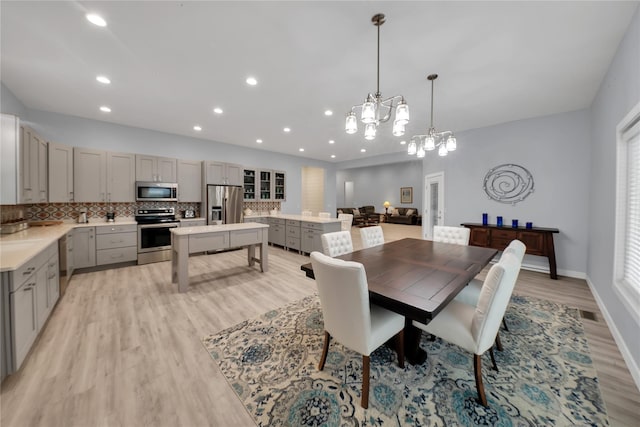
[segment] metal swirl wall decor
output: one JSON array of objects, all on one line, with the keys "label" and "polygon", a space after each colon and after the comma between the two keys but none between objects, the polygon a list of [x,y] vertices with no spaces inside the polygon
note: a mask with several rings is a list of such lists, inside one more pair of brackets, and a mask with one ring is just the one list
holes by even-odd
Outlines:
[{"label": "metal swirl wall decor", "polygon": [[490,169],[485,176],[483,187],[487,195],[492,199],[498,202],[508,204],[515,204],[525,199],[528,195],[534,191],[534,182],[532,174],[525,168],[521,166],[513,164],[503,164]]}]

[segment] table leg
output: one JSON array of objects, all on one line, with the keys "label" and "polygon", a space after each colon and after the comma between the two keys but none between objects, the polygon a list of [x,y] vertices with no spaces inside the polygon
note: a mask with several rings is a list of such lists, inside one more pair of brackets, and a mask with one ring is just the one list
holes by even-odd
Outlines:
[{"label": "table leg", "polygon": [[547,246],[546,251],[548,255],[549,262],[550,268],[550,275],[551,279],[557,280],[557,269],[556,262],[554,245],[553,238],[553,233],[547,233],[546,240],[546,244]]},{"label": "table leg", "polygon": [[248,253],[248,264],[249,266],[253,266],[255,263],[255,245],[252,244],[247,247]]},{"label": "table leg", "polygon": [[422,333],[421,329],[415,327],[410,319],[406,318],[405,321],[404,335],[405,353],[405,357],[410,364],[415,365],[419,365],[425,362],[427,358],[427,352],[419,346]]},{"label": "table leg", "polygon": [[268,229],[263,229],[263,241],[260,247],[260,263],[262,272],[268,272]]}]

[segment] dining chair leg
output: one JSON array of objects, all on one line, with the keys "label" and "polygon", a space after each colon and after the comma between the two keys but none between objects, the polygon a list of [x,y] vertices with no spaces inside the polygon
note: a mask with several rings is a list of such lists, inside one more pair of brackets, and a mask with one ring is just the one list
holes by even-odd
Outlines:
[{"label": "dining chair leg", "polygon": [[490,348],[489,351],[493,367],[494,370],[497,371],[498,371],[498,368],[495,359],[493,351],[493,348]]},{"label": "dining chair leg", "polygon": [[499,333],[497,333],[495,341],[496,346],[498,350],[499,351],[503,351],[503,347],[500,338]]},{"label": "dining chair leg", "polygon": [[396,336],[396,351],[398,358],[399,367],[404,369],[404,358],[405,360],[404,353],[404,330],[401,330]]},{"label": "dining chair leg", "polygon": [[361,405],[364,409],[368,409],[369,392],[370,384],[370,357],[363,355],[363,366],[362,373],[363,377],[362,386],[362,392]]},{"label": "dining chair leg", "polygon": [[331,336],[326,330],[324,333],[324,342],[323,349],[321,357],[318,368],[319,370],[323,370],[325,364],[329,346]]},{"label": "dining chair leg", "polygon": [[503,325],[505,330],[508,332],[509,332],[508,326],[507,326],[506,322],[505,317],[503,317],[502,322]]},{"label": "dining chair leg", "polygon": [[481,355],[474,354],[474,372],[477,390],[479,401],[483,406],[487,407],[487,401],[483,385],[482,378],[481,370],[482,364],[481,359]]}]

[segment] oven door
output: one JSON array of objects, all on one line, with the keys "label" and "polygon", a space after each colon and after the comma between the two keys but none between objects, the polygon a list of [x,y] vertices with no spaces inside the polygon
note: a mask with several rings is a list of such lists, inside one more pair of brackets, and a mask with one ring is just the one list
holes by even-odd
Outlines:
[{"label": "oven door", "polygon": [[166,250],[171,248],[171,229],[178,227],[179,223],[160,223],[158,224],[146,224],[138,225],[138,253],[152,252],[162,250]]}]

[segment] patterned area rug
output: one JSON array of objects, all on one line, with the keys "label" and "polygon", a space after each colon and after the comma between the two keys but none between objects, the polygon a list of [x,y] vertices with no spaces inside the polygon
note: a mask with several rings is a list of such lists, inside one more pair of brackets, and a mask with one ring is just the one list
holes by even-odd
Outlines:
[{"label": "patterned area rug", "polygon": [[473,374],[472,355],[439,339],[431,343],[422,337],[421,347],[428,351],[428,360],[419,367],[406,363],[404,369],[399,369],[394,351],[384,346],[372,354],[369,410],[360,407],[361,356],[332,340],[324,371],[317,371],[323,340],[323,322],[318,296],[312,296],[205,338],[203,344],[259,426],[404,426],[485,425],[510,426],[577,425],[608,425],[606,411],[577,310],[546,301],[514,295],[506,315],[510,332],[501,330],[504,352],[495,351],[499,372],[492,370],[488,354],[483,355],[483,376],[489,409],[478,404]]}]

